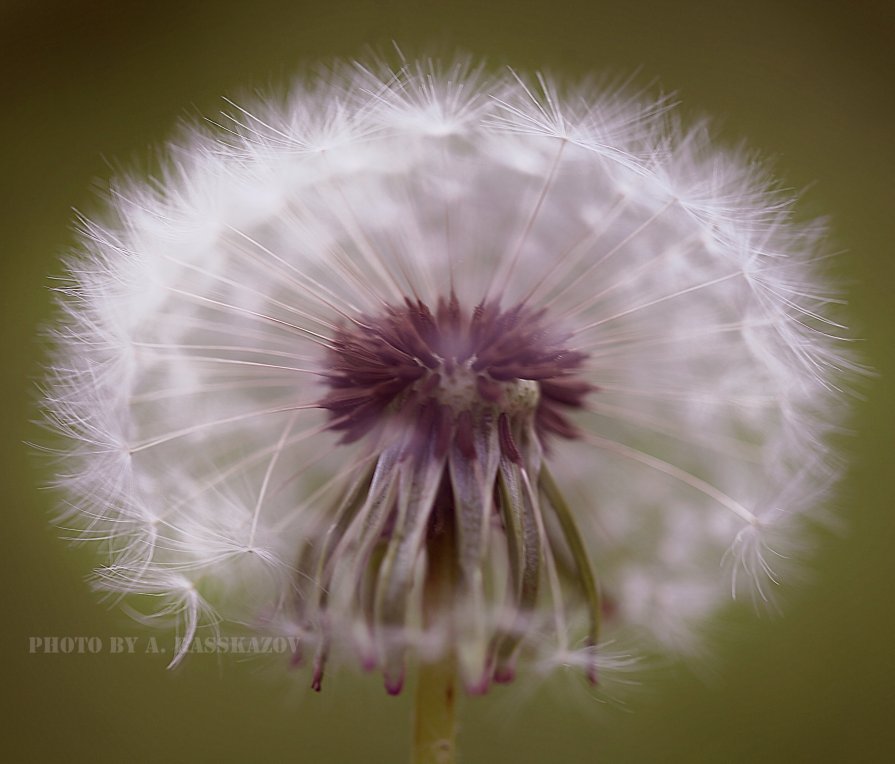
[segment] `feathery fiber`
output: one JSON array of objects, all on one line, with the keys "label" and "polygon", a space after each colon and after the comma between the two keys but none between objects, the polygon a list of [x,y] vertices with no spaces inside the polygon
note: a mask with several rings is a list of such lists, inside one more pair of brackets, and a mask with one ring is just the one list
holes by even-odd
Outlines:
[{"label": "feathery fiber", "polygon": [[635,636],[665,650],[688,650],[696,643],[700,624],[741,587],[766,598],[781,565],[805,540],[804,522],[837,475],[825,438],[842,406],[834,381],[848,365],[828,310],[834,296],[814,271],[822,228],[793,223],[790,204],[750,158],[711,147],[703,125],[684,131],[670,115],[668,101],[637,100],[616,89],[560,89],[544,78],[495,77],[460,62],[389,70],[347,65],[300,85],[279,102],[229,106],[216,128],[195,128],[170,149],[163,177],[114,186],[106,220],[83,222],[82,248],[70,260],[46,401],[47,420],[67,441],[58,482],[68,498],[65,520],[106,552],[94,582],[147,621],[179,630],[182,651],[205,629],[294,635],[319,687],[327,659],[348,659],[382,671],[389,691],[400,691],[409,654],[425,661],[453,655],[470,693],[512,678],[519,666],[579,665],[594,682],[603,658],[598,641]]}]

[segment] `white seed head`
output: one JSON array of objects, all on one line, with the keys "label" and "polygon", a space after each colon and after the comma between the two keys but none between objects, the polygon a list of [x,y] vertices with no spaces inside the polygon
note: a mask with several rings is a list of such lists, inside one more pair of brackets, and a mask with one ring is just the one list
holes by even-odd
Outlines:
[{"label": "white seed head", "polygon": [[315,685],[330,654],[381,668],[391,691],[399,689],[408,650],[426,660],[452,653],[471,691],[512,677],[517,663],[531,667],[579,663],[592,675],[602,638],[686,651],[697,642],[700,625],[741,587],[767,597],[781,566],[806,540],[805,524],[837,474],[825,440],[843,409],[836,382],[850,368],[828,310],[835,297],[815,272],[822,228],[793,222],[790,203],[748,158],[710,146],[704,126],[684,131],[668,115],[667,101],[638,101],[616,90],[560,89],[544,78],[493,77],[462,63],[383,69],[339,67],[274,102],[231,107],[216,128],[195,128],[170,149],[162,177],[114,185],[106,219],[83,222],[81,249],[70,260],[46,402],[47,420],[68,441],[58,481],[67,494],[66,518],[107,553],[95,583],[155,623],[173,624],[188,640],[205,628],[297,634],[315,655]]}]

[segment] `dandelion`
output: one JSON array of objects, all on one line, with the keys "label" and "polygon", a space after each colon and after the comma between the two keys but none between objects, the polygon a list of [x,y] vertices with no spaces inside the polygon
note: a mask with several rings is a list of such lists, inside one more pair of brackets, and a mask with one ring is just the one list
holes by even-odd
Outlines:
[{"label": "dandelion", "polygon": [[[805,522],[837,475],[826,441],[841,406],[835,380],[848,367],[829,308],[836,300],[815,272],[822,227],[792,222],[791,204],[749,156],[710,147],[704,126],[680,128],[666,100],[638,100],[619,89],[585,86],[561,91],[546,78],[496,77],[462,63],[385,69],[339,66],[275,102],[228,106],[215,126],[194,129],[169,149],[161,178],[113,185],[106,221],[82,220],[81,250],[70,261],[46,402],[48,420],[69,442],[58,481],[68,498],[64,519],[106,552],[95,585],[147,621],[177,630],[180,660],[200,630],[290,634],[317,690],[328,662],[338,660],[381,671],[388,692],[400,693],[408,665],[420,664],[419,701],[424,706],[456,677],[469,694],[546,667],[574,666],[593,683],[610,660],[604,641],[683,653],[697,647],[702,623],[740,589],[769,598],[784,564],[805,543]],[[450,749],[450,709],[429,742]]]}]

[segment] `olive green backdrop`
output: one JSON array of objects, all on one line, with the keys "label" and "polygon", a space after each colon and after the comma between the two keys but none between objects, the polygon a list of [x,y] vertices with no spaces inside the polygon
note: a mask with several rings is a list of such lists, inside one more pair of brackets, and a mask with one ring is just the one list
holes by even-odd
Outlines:
[{"label": "olive green backdrop", "polygon": [[22,762],[400,762],[407,756],[409,698],[387,698],[376,677],[333,676],[319,697],[304,691],[308,676],[263,662],[195,656],[171,673],[157,655],[29,655],[29,636],[142,634],[121,612],[100,606],[83,581],[93,562],[89,550],[70,548],[48,524],[54,497],[38,488],[48,475],[23,442],[35,438],[33,391],[42,352],[37,328],[51,316],[47,276],[60,272],[58,257],[72,242],[72,209],[97,210],[96,191],[117,168],[143,164],[181,117],[217,113],[220,96],[287,80],[301,65],[399,42],[408,53],[465,49],[499,66],[540,67],[568,76],[592,72],[637,73],[634,81],[677,91],[689,112],[716,115],[725,141],[747,140],[772,158],[790,186],[806,188],[805,214],[829,213],[835,242],[845,251],[836,266],[849,295],[851,317],[866,357],[881,375],[866,385],[866,400],[855,400],[854,435],[845,442],[853,465],[835,501],[847,519],[845,534],[828,538],[810,568],[812,582],[788,589],[784,616],[755,618],[746,606],[721,624],[714,656],[696,670],[660,666],[637,674],[639,685],[608,704],[593,700],[575,681],[554,682],[538,690],[509,687],[464,704],[461,743],[465,762],[880,762],[895,759],[895,660],[893,479],[895,324],[893,307],[895,218],[895,30],[890,2],[616,2],[581,0],[422,2],[220,2],[24,2],[0,5],[0,251],[2,255],[2,475],[3,709],[0,760]]}]

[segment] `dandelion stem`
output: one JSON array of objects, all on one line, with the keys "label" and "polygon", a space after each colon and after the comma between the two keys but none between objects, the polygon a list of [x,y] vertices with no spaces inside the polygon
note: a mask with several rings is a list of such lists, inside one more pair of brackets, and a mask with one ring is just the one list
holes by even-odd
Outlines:
[{"label": "dandelion stem", "polygon": [[[419,661],[414,713],[414,730],[411,764],[453,764],[456,760],[456,722],[455,717],[457,678],[457,659],[454,650],[449,650],[433,661]],[[432,626],[440,608],[451,602],[457,585],[457,571],[456,566],[457,542],[452,515],[453,508],[437,501],[433,509],[434,521],[427,549],[428,561],[424,585],[424,619],[427,626]]]},{"label": "dandelion stem", "polygon": [[448,657],[437,662],[421,663],[419,667],[415,701],[414,741],[411,764],[452,764],[456,761],[455,752],[456,722],[455,717],[455,670],[453,657]]}]

